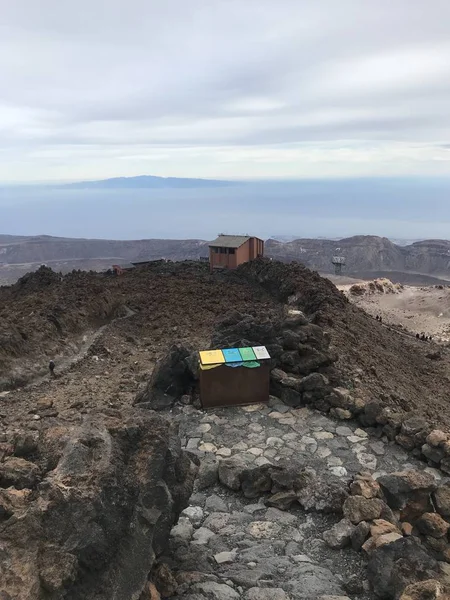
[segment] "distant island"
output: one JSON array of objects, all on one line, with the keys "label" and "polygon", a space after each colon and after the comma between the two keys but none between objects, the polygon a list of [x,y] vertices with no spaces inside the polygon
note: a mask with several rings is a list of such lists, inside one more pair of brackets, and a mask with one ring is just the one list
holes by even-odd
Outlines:
[{"label": "distant island", "polygon": [[235,185],[237,184],[231,181],[188,178],[166,177],[162,177],[147,175],[142,176],[128,177],[119,177],[102,180],[77,182],[58,186],[59,187],[74,189],[136,189],[173,188],[177,189],[196,188],[214,188]]}]

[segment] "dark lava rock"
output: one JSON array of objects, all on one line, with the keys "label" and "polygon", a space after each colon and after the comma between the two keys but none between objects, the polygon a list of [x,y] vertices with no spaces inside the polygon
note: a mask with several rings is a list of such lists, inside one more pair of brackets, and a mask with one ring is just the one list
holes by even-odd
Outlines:
[{"label": "dark lava rock", "polygon": [[364,412],[359,417],[361,423],[365,426],[375,426],[377,423],[377,417],[381,414],[383,409],[382,404],[378,401],[372,400],[366,404],[364,408]]},{"label": "dark lava rock", "polygon": [[439,570],[437,561],[431,557],[414,537],[400,539],[392,543],[384,545],[372,551],[368,562],[367,575],[375,593],[379,597],[385,599],[395,599],[399,598],[405,587],[410,584],[419,581],[435,578]]},{"label": "dark lava rock", "polygon": [[448,517],[450,516],[450,483],[448,482],[439,486],[439,487],[434,494],[434,501],[436,508],[437,512],[443,516]]},{"label": "dark lava rock", "polygon": [[31,432],[32,433],[21,433],[17,435],[14,444],[14,454],[19,457],[27,457],[35,453],[38,447],[38,435]]},{"label": "dark lava rock", "polygon": [[281,510],[289,510],[293,504],[297,501],[297,494],[293,491],[283,491],[272,495],[264,502],[268,506],[277,508]]},{"label": "dark lava rock", "polygon": [[[42,435],[38,449],[44,463],[57,460],[55,468],[46,475],[35,490],[0,489],[2,552],[0,558],[0,597],[33,600],[45,598],[74,600],[109,599],[131,600],[139,597],[145,586],[155,558],[165,551],[171,529],[181,512],[188,504],[197,468],[183,450],[174,425],[152,413],[131,410],[116,417],[92,417],[78,428],[62,425]],[[33,464],[15,457],[28,477],[35,472]],[[61,441],[62,450],[56,452],[58,434]],[[46,452],[53,454],[47,461]]]},{"label": "dark lava rock", "polygon": [[273,467],[269,464],[266,464],[259,467],[246,469],[242,472],[240,477],[242,490],[246,498],[257,498],[263,493],[270,491],[272,484],[271,471]]},{"label": "dark lava rock", "polygon": [[0,487],[7,488],[11,486],[17,489],[32,488],[37,484],[40,473],[39,467],[33,463],[21,458],[15,457],[7,457],[3,463],[0,463]]},{"label": "dark lava rock", "polygon": [[397,472],[379,477],[378,480],[387,502],[390,507],[395,510],[400,510],[405,508],[409,503],[419,504],[423,504],[424,508],[423,513],[429,502],[429,495],[436,490],[436,485],[435,478],[430,474],[424,472],[412,470],[412,471]]},{"label": "dark lava rock", "polygon": [[355,528],[352,533],[351,538],[351,543],[352,547],[355,551],[359,551],[364,543],[368,537],[370,533],[370,524],[362,520]]},{"label": "dark lava rock", "polygon": [[165,357],[159,361],[155,367],[150,380],[144,389],[138,393],[133,404],[145,403],[147,408],[158,410],[164,410],[172,407],[174,403],[184,395],[189,393],[195,382],[192,371],[192,363],[191,350],[181,345],[174,345]]}]

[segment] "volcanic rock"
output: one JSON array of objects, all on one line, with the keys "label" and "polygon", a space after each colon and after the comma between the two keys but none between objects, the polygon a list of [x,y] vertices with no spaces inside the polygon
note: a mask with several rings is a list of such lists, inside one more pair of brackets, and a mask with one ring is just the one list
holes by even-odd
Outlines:
[{"label": "volcanic rock", "polygon": [[416,525],[419,530],[422,534],[436,538],[440,538],[445,536],[450,526],[438,513],[425,513],[417,520]]},{"label": "volcanic rock", "polygon": [[268,506],[277,508],[281,510],[289,510],[292,505],[297,501],[297,494],[293,491],[282,491],[272,495],[266,499],[265,504]]},{"label": "volcanic rock", "polygon": [[194,379],[192,373],[188,360],[191,355],[191,349],[181,345],[173,345],[167,355],[158,362],[154,369],[150,380],[144,389],[138,393],[134,401],[135,404],[148,403],[148,408],[156,410],[164,410],[169,408],[185,394],[189,392],[194,383]]},{"label": "volcanic rock", "polygon": [[246,498],[258,498],[262,493],[270,491],[272,484],[271,472],[272,466],[269,464],[254,468],[246,469],[240,474],[240,478],[242,490]]},{"label": "volcanic rock", "polygon": [[426,441],[430,446],[437,447],[441,445],[445,442],[446,442],[448,438],[448,434],[440,430],[432,430],[428,436],[427,435]]},{"label": "volcanic rock", "polygon": [[444,593],[443,585],[438,581],[434,579],[428,580],[408,585],[401,596],[399,600],[437,600],[441,599],[444,600]]},{"label": "volcanic rock", "polygon": [[436,490],[436,482],[433,475],[419,471],[404,471],[378,477],[378,481],[390,507],[397,510],[405,508],[409,503],[413,503],[423,505],[425,511],[429,503],[429,494]]},{"label": "volcanic rock", "polygon": [[343,507],[343,513],[353,524],[357,524],[363,521],[367,521],[379,518],[382,512],[384,504],[382,500],[378,498],[374,498],[368,499],[362,496],[350,496],[345,501]]},{"label": "volcanic rock", "polygon": [[424,444],[421,449],[423,455],[434,463],[439,464],[441,460],[445,457],[445,453],[443,449],[438,447],[432,446],[428,444]]},{"label": "volcanic rock", "polygon": [[241,476],[248,466],[244,459],[238,455],[219,461],[218,472],[219,481],[227,487],[235,491],[239,490],[241,486]]},{"label": "volcanic rock", "polygon": [[371,536],[374,538],[380,537],[379,536],[394,532],[400,534],[400,532],[397,527],[393,524],[389,522],[382,519],[375,519],[370,529]]},{"label": "volcanic rock", "polygon": [[376,480],[369,476],[364,477],[356,476],[355,480],[354,480],[350,486],[350,491],[351,495],[362,496],[366,498],[374,498],[380,495],[380,486]]},{"label": "volcanic rock", "polygon": [[351,538],[354,531],[355,527],[348,518],[344,518],[336,524],[329,530],[324,532],[323,538],[328,545],[332,548],[336,549],[340,549],[350,544]]},{"label": "volcanic rock", "polygon": [[367,571],[368,578],[376,595],[381,598],[398,598],[408,584],[435,578],[439,569],[437,561],[428,554],[414,537],[400,538],[395,542],[383,545],[375,549],[370,553]]},{"label": "volcanic rock", "polygon": [[17,489],[32,488],[36,485],[41,471],[37,465],[22,458],[12,457],[7,457],[2,464],[0,462],[0,486],[6,488],[12,486]]},{"label": "volcanic rock", "polygon": [[[0,558],[0,597],[22,600],[38,600],[44,597],[86,599],[96,598],[137,599],[147,584],[147,578],[155,558],[165,550],[170,530],[181,512],[188,504],[196,471],[195,465],[181,449],[175,428],[168,422],[150,413],[130,413],[121,414],[119,418],[93,418],[76,428],[58,428],[63,448],[55,468],[44,476],[36,491],[1,490],[0,501],[6,521],[2,531],[2,554]],[[27,461],[18,458],[28,479],[36,473]],[[51,435],[43,436],[39,451],[45,457],[47,440],[53,440]]]},{"label": "volcanic rock", "polygon": [[437,512],[441,515],[445,517],[450,516],[450,482],[446,482],[438,487],[433,496]]},{"label": "volcanic rock", "polygon": [[370,533],[370,524],[362,520],[355,528],[352,533],[351,538],[351,544],[353,549],[357,551],[360,550],[367,538]]}]

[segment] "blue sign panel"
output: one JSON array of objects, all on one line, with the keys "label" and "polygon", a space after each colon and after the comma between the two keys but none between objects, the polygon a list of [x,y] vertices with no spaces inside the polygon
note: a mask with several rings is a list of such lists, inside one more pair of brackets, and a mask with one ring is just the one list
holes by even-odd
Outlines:
[{"label": "blue sign panel", "polygon": [[237,348],[233,348],[231,349],[223,349],[222,352],[224,356],[225,360],[226,363],[239,362],[243,361],[242,360],[241,354]]}]

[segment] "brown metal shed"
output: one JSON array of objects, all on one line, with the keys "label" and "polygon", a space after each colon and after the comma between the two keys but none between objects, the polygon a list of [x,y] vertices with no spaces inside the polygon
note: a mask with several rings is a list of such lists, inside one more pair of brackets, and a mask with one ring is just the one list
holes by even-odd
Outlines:
[{"label": "brown metal shed", "polygon": [[264,255],[264,241],[256,237],[252,236],[226,235],[222,234],[209,244],[210,266],[211,270],[219,268],[233,269],[243,263],[247,262]]}]

